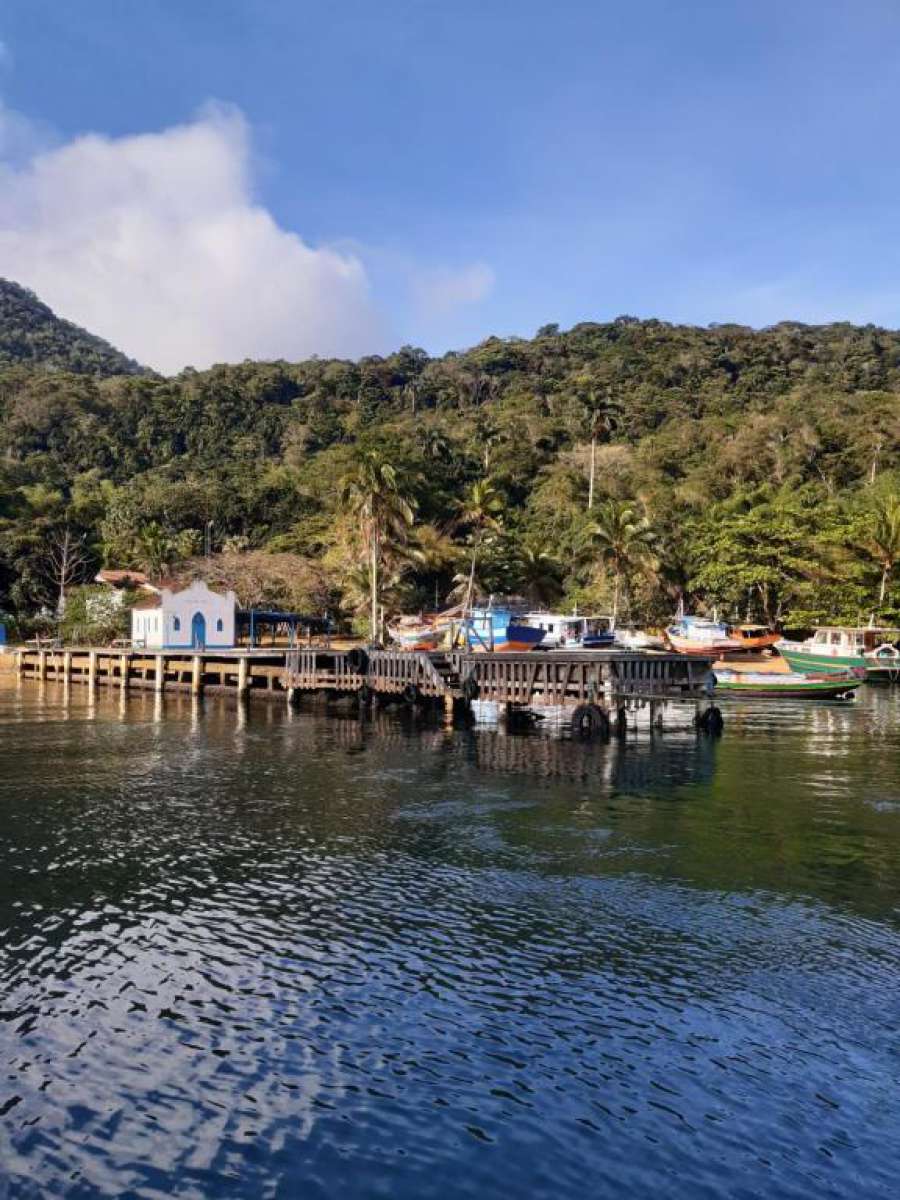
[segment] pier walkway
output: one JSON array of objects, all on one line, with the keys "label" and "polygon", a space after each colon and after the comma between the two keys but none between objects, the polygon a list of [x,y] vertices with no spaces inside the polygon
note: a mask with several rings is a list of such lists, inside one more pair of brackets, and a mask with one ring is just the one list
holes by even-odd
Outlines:
[{"label": "pier walkway", "polygon": [[46,650],[24,649],[16,650],[16,671],[23,678],[83,683],[88,686],[142,687],[162,692],[169,688],[186,689],[197,695],[208,689],[244,695],[281,692],[294,702],[305,694],[323,697],[354,697],[363,705],[395,702],[442,706],[448,715],[465,711],[474,701],[491,702],[504,707],[509,718],[534,708],[567,709],[580,732],[608,734],[614,727],[624,728],[629,715],[647,708],[650,724],[659,724],[669,703],[693,704],[699,721],[709,709],[710,660],[669,653],[619,651],[496,653],[447,652],[439,653],[355,649],[347,651],[311,646],[288,650],[160,651],[79,648]]}]

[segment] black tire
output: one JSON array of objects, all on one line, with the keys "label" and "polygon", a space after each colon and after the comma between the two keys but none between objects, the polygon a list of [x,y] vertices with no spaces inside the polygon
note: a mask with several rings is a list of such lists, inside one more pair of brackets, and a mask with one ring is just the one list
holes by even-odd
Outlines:
[{"label": "black tire", "polygon": [[714,736],[720,736],[724,728],[724,720],[720,709],[716,705],[711,705],[700,717],[698,721],[698,728],[704,733]]},{"label": "black tire", "polygon": [[368,673],[369,657],[366,651],[359,646],[350,650],[347,655],[347,663],[350,669],[356,673],[364,675]]},{"label": "black tire", "polygon": [[404,687],[403,693],[403,698],[406,703],[411,705],[416,703],[420,697],[420,693],[418,687],[413,684],[409,684]]},{"label": "black tire", "polygon": [[473,676],[469,676],[462,682],[462,692],[465,699],[470,702],[478,699],[480,692],[480,687],[477,679]]},{"label": "black tire", "polygon": [[609,739],[611,730],[609,718],[603,709],[595,705],[589,704],[577,706],[572,715],[572,730],[573,736],[584,739],[599,736],[605,740]]}]

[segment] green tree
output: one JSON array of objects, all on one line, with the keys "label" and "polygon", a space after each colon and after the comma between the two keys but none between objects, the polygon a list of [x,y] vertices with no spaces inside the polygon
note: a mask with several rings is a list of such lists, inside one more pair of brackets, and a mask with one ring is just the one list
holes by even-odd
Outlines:
[{"label": "green tree", "polygon": [[590,537],[595,551],[599,553],[600,559],[612,569],[614,583],[613,622],[617,621],[619,605],[620,591],[624,587],[626,599],[631,608],[631,579],[634,572],[651,568],[655,562],[656,536],[648,519],[640,513],[632,502],[609,499],[598,505],[596,519],[590,530]]},{"label": "green tree", "polygon": [[379,577],[384,551],[388,541],[404,541],[408,527],[413,523],[413,507],[403,488],[403,484],[394,465],[377,449],[365,449],[359,451],[351,468],[341,480],[340,494],[343,505],[359,520],[369,571],[370,611],[370,637],[373,642],[379,641]]},{"label": "green tree", "polygon": [[882,498],[872,511],[867,543],[867,548],[881,568],[881,575],[878,599],[879,609],[884,605],[886,591],[896,564],[900,556],[900,498],[893,492]]},{"label": "green tree", "polygon": [[592,387],[581,401],[581,416],[590,440],[590,454],[588,504],[588,511],[593,510],[596,472],[596,452],[598,441],[610,435],[617,427],[622,408],[613,395],[611,389],[598,390]]},{"label": "green tree", "polygon": [[490,479],[482,479],[472,484],[458,507],[458,524],[469,527],[471,539],[471,560],[468,585],[465,596],[464,605],[466,610],[471,609],[475,578],[477,559],[486,531],[500,529],[504,505],[503,498],[496,486]]}]

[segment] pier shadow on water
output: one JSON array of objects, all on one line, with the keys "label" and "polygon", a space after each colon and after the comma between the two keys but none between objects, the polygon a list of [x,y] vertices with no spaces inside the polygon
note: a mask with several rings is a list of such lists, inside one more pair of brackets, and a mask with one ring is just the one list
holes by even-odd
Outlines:
[{"label": "pier shadow on water", "polygon": [[857,706],[729,704],[721,741],[675,732],[605,745],[488,729],[447,729],[398,714],[366,721],[214,696],[119,694],[14,682],[0,687],[0,1196],[368,1197],[795,1197],[894,1196],[900,1161],[895,1123],[897,986],[900,975],[900,743],[897,694],[868,689]]}]

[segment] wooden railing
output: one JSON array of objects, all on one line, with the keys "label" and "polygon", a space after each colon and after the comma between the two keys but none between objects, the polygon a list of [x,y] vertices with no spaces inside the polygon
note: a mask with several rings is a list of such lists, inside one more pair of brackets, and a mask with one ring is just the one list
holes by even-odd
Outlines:
[{"label": "wooden railing", "polygon": [[384,650],[341,652],[312,646],[267,655],[267,662],[235,650],[204,653],[68,649],[17,651],[18,673],[32,678],[147,687],[188,686],[197,693],[207,687],[234,688],[241,694],[253,689],[399,695],[410,701],[422,698],[485,700],[515,706],[566,706],[592,704],[608,709],[674,699],[697,699],[704,695],[710,675],[710,660],[688,658],[674,654],[541,652],[476,654],[469,651],[446,654]]}]

